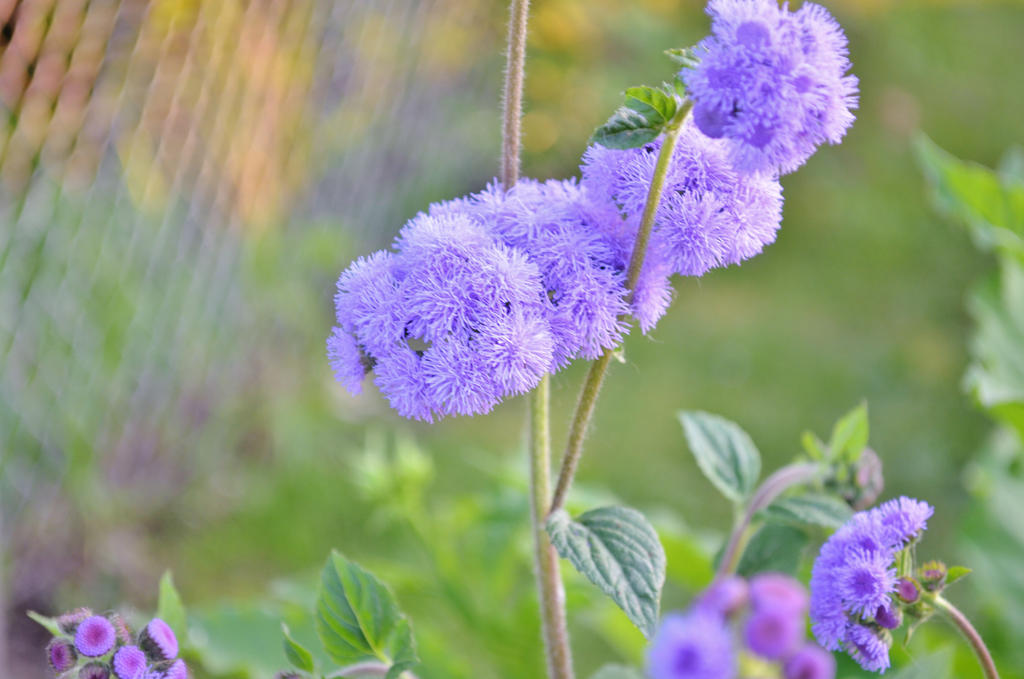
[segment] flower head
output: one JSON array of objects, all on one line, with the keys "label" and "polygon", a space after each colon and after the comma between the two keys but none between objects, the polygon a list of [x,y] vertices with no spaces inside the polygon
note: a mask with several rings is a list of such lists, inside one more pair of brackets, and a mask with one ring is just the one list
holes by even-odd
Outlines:
[{"label": "flower head", "polygon": [[823,545],[812,569],[810,610],[813,631],[820,644],[831,651],[843,647],[866,669],[878,671],[888,666],[888,638],[882,630],[898,627],[901,622],[895,599],[910,601],[917,599],[917,590],[909,580],[898,579],[895,563],[898,553],[919,537],[933,511],[928,503],[901,497],[870,510],[857,513]]},{"label": "flower head", "polygon": [[836,668],[836,662],[832,654],[813,644],[807,644],[802,647],[784,664],[783,671],[784,679],[831,679],[835,676]]},{"label": "flower head", "polygon": [[696,604],[700,608],[717,614],[723,617],[727,617],[740,611],[749,602],[749,585],[744,578],[734,575],[729,575],[716,579],[698,598]]},{"label": "flower head", "polygon": [[685,615],[677,614],[666,616],[648,652],[647,659],[648,672],[652,679],[730,679],[736,675],[736,660],[730,631],[721,617],[698,608]]},{"label": "flower head", "polygon": [[788,610],[784,608],[767,608],[760,610],[754,610],[748,619],[744,631],[744,637],[748,648],[757,655],[770,660],[784,659],[793,653],[804,637],[804,622],[803,611]]},{"label": "flower head", "polygon": [[847,74],[849,63],[846,37],[833,17],[819,5],[807,2],[793,14],[773,0],[711,0],[706,11],[712,16],[712,34],[697,46],[698,63],[680,74],[695,102],[693,119],[702,132],[711,138],[724,138],[728,143],[731,157],[739,170],[782,174],[798,168],[823,142],[838,143],[854,120],[851,111],[857,105],[857,79]]},{"label": "flower head", "polygon": [[98,657],[106,654],[112,649],[116,641],[116,630],[109,620],[101,616],[91,616],[78,624],[75,634],[75,647],[80,654],[89,657]]}]

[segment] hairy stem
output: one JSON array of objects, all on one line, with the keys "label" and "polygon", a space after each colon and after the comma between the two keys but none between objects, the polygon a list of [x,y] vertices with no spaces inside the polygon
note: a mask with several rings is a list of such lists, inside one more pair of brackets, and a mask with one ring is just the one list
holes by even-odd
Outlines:
[{"label": "hairy stem", "polygon": [[716,577],[721,577],[734,573],[739,565],[743,553],[752,535],[751,522],[756,513],[767,507],[786,490],[794,486],[815,480],[823,471],[819,465],[802,463],[789,465],[779,469],[772,474],[758,487],[743,513],[738,517],[722,555]]},{"label": "hairy stem", "polygon": [[940,595],[936,595],[932,602],[960,632],[969,644],[977,657],[982,667],[986,679],[1000,679],[991,655],[977,631],[963,613]]},{"label": "hairy stem", "polygon": [[564,590],[560,575],[557,554],[550,542],[545,526],[545,511],[550,493],[550,454],[549,403],[550,381],[545,377],[533,392],[530,410],[531,439],[530,443],[531,517],[535,554],[535,568],[540,598],[542,630],[545,646],[548,674],[551,679],[573,679],[572,662],[566,620]]},{"label": "hairy stem", "polygon": [[505,77],[501,169],[501,181],[507,191],[517,182],[519,172],[521,127],[522,94],[523,90],[529,0],[511,0]]},{"label": "hairy stem", "polygon": [[[585,435],[595,407],[598,396],[614,351],[609,348],[592,364],[583,384],[579,400],[571,422],[568,438],[554,495],[548,515],[563,507],[582,454]],[[667,128],[647,196],[644,209],[628,267],[625,287],[630,301],[640,275],[671,160],[683,123],[689,113],[691,104],[688,100],[681,106]]]},{"label": "hairy stem", "polygon": [[[542,630],[549,679],[573,679],[572,663],[566,622],[564,589],[558,568],[558,556],[550,542],[545,527],[547,502],[550,492],[550,383],[546,374],[530,396],[530,438],[529,442],[531,519],[534,546],[535,574],[539,594]],[[529,0],[512,0],[510,6],[507,58],[505,77],[501,170],[501,181],[505,190],[511,189],[518,180],[520,152],[520,132]]]}]

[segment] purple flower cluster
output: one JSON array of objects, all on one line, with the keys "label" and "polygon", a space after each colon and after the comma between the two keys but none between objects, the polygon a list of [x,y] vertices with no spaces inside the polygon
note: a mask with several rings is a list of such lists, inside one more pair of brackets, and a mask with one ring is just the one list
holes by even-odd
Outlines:
[{"label": "purple flower cluster", "polygon": [[702,41],[695,50],[698,63],[680,74],[694,100],[694,121],[707,136],[727,139],[736,167],[755,172],[788,173],[803,164],[823,142],[838,143],[854,120],[851,111],[857,104],[857,78],[846,74],[850,67],[846,38],[840,26],[824,7],[805,2],[796,13],[775,0],[711,0],[706,11],[712,16],[712,35]]},{"label": "purple flower cluster", "polygon": [[792,577],[776,573],[762,573],[747,581],[737,576],[720,578],[701,594],[688,612],[666,616],[648,652],[648,673],[652,679],[734,679],[745,655],[759,663],[773,663],[784,679],[834,679],[835,662],[831,654],[812,643],[805,643],[805,618],[808,606],[808,594]]},{"label": "purple flower cluster", "polygon": [[576,358],[594,359],[621,344],[631,315],[645,334],[653,329],[672,301],[671,275],[695,276],[754,257],[774,241],[781,221],[782,193],[776,174],[799,166],[822,140],[838,141],[851,122],[856,80],[847,76],[846,38],[825,10],[808,3],[793,15],[770,0],[711,0],[714,35],[700,44],[700,64],[683,74],[695,102],[693,119],[679,128],[641,272],[631,291],[626,288],[627,272],[662,143],[659,139],[636,149],[614,150],[594,145],[583,155],[581,182],[522,180],[509,190],[494,181],[479,193],[433,205],[407,223],[391,249],[357,260],[339,277],[335,302],[337,323],[327,341],[327,354],[336,377],[352,394],[359,394],[368,372],[399,415],[427,421],[447,416],[485,414],[505,397],[533,390],[545,374],[559,370]]},{"label": "purple flower cluster", "polygon": [[900,626],[901,617],[894,600],[900,583],[895,566],[897,554],[920,537],[934,509],[928,503],[900,496],[868,511],[857,513],[824,544],[814,564],[810,586],[812,629],[819,642],[830,650],[844,649],[866,669],[881,672],[889,666],[889,630]]},{"label": "purple flower cluster", "polygon": [[63,634],[51,640],[47,648],[47,655],[51,667],[58,676],[69,676],[77,667],[79,679],[187,679],[188,671],[185,662],[178,658],[178,644],[175,634],[165,622],[159,619],[152,619],[140,634],[135,645],[130,631],[120,616],[113,614],[106,616],[94,615],[87,609],[80,609],[56,619]]}]

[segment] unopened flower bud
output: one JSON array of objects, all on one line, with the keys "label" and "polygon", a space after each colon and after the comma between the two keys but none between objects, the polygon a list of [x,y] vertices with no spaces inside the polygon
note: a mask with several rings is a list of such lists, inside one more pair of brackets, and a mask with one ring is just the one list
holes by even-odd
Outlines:
[{"label": "unopened flower bud", "polygon": [[62,673],[72,668],[75,664],[77,660],[77,655],[73,645],[65,639],[56,638],[51,641],[47,647],[47,655],[50,666],[58,674]]},{"label": "unopened flower bud", "polygon": [[108,618],[114,627],[118,642],[122,645],[129,645],[133,643],[133,636],[130,629],[122,616],[116,613],[112,613]]},{"label": "unopened flower bud", "polygon": [[922,585],[925,589],[931,592],[941,591],[945,583],[947,574],[947,568],[944,563],[937,561],[928,561],[919,568],[918,575]]},{"label": "unopened flower bud", "polygon": [[113,665],[114,675],[119,679],[142,679],[145,675],[147,667],[147,659],[144,653],[139,647],[132,645],[126,645],[117,650],[113,658]]},{"label": "unopened flower bud", "polygon": [[97,662],[90,662],[82,667],[79,671],[78,675],[78,679],[110,679],[110,668],[105,664]]},{"label": "unopened flower bud", "polygon": [[881,494],[884,488],[883,465],[880,457],[871,448],[865,448],[854,467],[854,482],[857,489],[857,494],[854,500],[853,506],[858,512],[872,506]]},{"label": "unopened flower bud", "polygon": [[171,664],[163,675],[163,679],[188,679],[188,671],[184,660],[178,659]]},{"label": "unopened flower bud", "polygon": [[886,629],[897,629],[902,623],[902,613],[898,607],[891,606],[879,606],[874,616],[877,624]]},{"label": "unopened flower bud", "polygon": [[57,622],[60,629],[66,634],[74,634],[79,624],[93,615],[92,611],[87,608],[79,608],[62,615],[57,618]]},{"label": "unopened flower bud", "polygon": [[911,580],[907,578],[900,578],[896,583],[895,591],[898,597],[903,601],[907,603],[913,603],[917,601],[919,597],[919,592],[915,583]]},{"label": "unopened flower bud", "polygon": [[140,634],[138,644],[152,661],[170,660],[176,658],[179,648],[175,634],[168,624],[159,618],[154,618],[146,626]]}]

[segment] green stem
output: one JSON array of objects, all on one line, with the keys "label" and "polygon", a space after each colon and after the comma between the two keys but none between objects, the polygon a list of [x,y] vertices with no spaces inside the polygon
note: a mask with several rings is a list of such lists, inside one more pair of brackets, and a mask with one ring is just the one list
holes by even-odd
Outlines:
[{"label": "green stem", "polygon": [[815,480],[822,472],[820,465],[799,463],[788,465],[777,470],[764,481],[754,493],[745,510],[738,516],[727,544],[723,552],[716,575],[718,578],[734,573],[738,567],[743,553],[753,533],[751,525],[754,516],[769,505],[788,488]]},{"label": "green stem", "polygon": [[934,604],[961,633],[976,655],[982,667],[986,679],[1000,679],[991,655],[979,634],[964,614],[951,603],[940,595],[936,595],[932,600]]},{"label": "green stem", "polygon": [[545,511],[550,493],[550,416],[549,412],[550,380],[545,376],[532,394],[530,410],[530,439],[531,520],[534,544],[535,570],[540,599],[542,630],[546,653],[548,676],[552,679],[572,679],[573,673],[565,610],[565,596],[558,565],[558,556],[549,539],[545,526]]},{"label": "green stem", "polygon": [[[594,410],[599,393],[614,351],[609,348],[592,365],[585,379],[572,421],[555,492],[548,515],[563,507],[582,454],[585,435]],[[640,224],[628,267],[625,287],[630,301],[640,275],[671,160],[683,123],[689,113],[691,104],[688,100],[682,104],[673,119],[667,126],[663,142],[652,178]]]},{"label": "green stem", "polygon": [[[550,494],[550,380],[545,375],[530,396],[530,435],[529,448],[530,470],[531,527],[533,534],[535,571],[540,603],[542,629],[549,679],[574,679],[565,610],[565,596],[558,566],[558,557],[545,530],[547,500]],[[512,0],[510,6],[506,71],[505,76],[501,173],[502,186],[508,191],[517,183],[519,171],[522,99],[529,6],[529,0]]]}]

